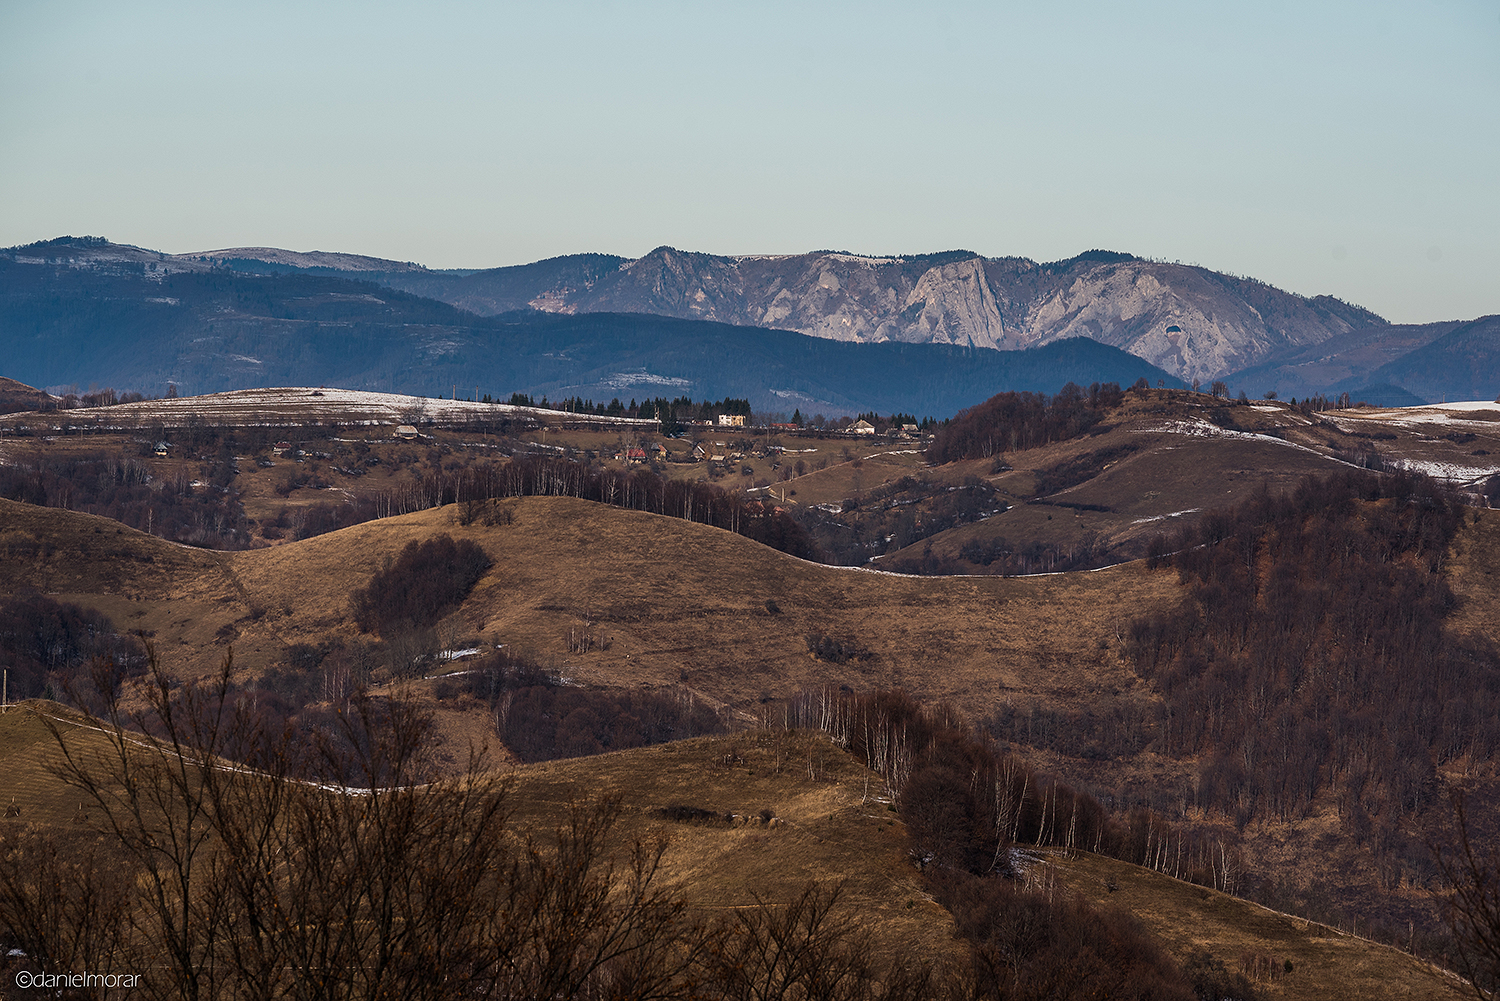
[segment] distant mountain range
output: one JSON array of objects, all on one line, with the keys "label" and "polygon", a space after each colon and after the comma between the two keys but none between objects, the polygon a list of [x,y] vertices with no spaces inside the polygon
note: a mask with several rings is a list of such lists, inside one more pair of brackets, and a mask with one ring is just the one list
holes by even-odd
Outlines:
[{"label": "distant mountain range", "polygon": [[[1260,282],[1200,268],[1096,249],[1053,264],[1018,258],[985,258],[967,251],[873,258],[830,251],[784,256],[731,256],[685,253],[664,246],[637,260],[598,254],[573,255],[517,266],[483,270],[432,271],[407,263],[255,248],[190,255],[195,260],[252,272],[305,269],[327,274],[358,272],[362,278],[487,315],[527,308],[552,312],[639,312],[790,329],[814,336],[865,343],[942,343],[1015,350],[1082,336],[1126,350],[1185,380],[1224,380],[1257,396],[1270,389],[1285,397],[1347,392],[1399,404],[1428,402],[1455,395],[1491,398],[1500,390],[1499,351],[1490,327],[1471,332],[1468,348],[1432,343],[1462,324],[1458,321],[1398,327],[1369,311],[1325,295],[1307,299]],[[1479,365],[1466,368],[1468,382],[1448,380],[1454,351],[1469,360],[1477,344]],[[1432,349],[1385,373],[1375,370],[1429,344]]]},{"label": "distant mountain range", "polygon": [[0,255],[0,371],[35,386],[108,386],[160,395],[171,382],[183,393],[207,393],[236,388],[321,385],[429,395],[493,395],[504,400],[515,390],[555,401],[573,395],[600,401],[649,397],[748,398],[757,410],[833,414],[879,411],[945,417],[1007,389],[1055,393],[1065,382],[1181,383],[1138,357],[1085,338],[1074,338],[1026,351],[1002,351],[941,344],[854,344],[778,330],[636,313],[559,314],[528,310],[483,317],[429,298],[350,279],[352,271],[249,274],[202,261],[94,242],[55,243]]},{"label": "distant mountain range", "polygon": [[1015,351],[1082,337],[1126,351],[1185,381],[1222,379],[1254,396],[1273,389],[1284,397],[1342,393],[1412,403],[1459,397],[1488,399],[1500,392],[1500,335],[1494,317],[1420,325],[1392,325],[1369,311],[1327,296],[1306,298],[1245,278],[1108,251],[1090,251],[1065,261],[1042,264],[1021,258],[985,258],[967,251],[876,258],[829,251],[783,256],[720,256],[660,248],[636,260],[601,254],[577,254],[509,268],[434,271],[417,264],[344,254],[247,247],[173,256],[89,239],[66,238],[2,252],[13,262],[84,268],[139,266],[152,281],[183,273],[316,277],[369,283],[444,303],[480,318],[509,314],[641,314],[792,331],[824,339],[864,344],[946,345]]},{"label": "distant mountain range", "polygon": [[1281,396],[1306,395],[1317,390],[1333,395],[1345,392],[1380,406],[1400,406],[1456,400],[1494,399],[1500,391],[1500,314],[1469,321],[1449,321],[1418,325],[1388,325],[1357,330],[1282,356],[1270,362],[1235,374],[1236,380],[1278,391]]},{"label": "distant mountain range", "polygon": [[[862,343],[935,343],[1017,350],[1082,336],[1128,351],[1184,379],[1213,379],[1288,351],[1384,321],[1373,313],[1329,297],[1303,298],[1257,282],[1189,266],[1144,260],[1125,254],[1094,250],[1066,261],[1043,264],[1020,258],[987,258],[965,251],[894,257],[869,257],[836,252],[738,257],[682,252],[664,246],[635,261],[606,255],[575,255],[519,266],[469,272],[436,272],[357,259],[360,277],[488,315],[528,308],[552,312],[636,312],[794,330],[808,335]],[[239,249],[190,256],[248,272],[308,267],[327,274],[353,267],[332,260],[340,255],[291,255],[283,251]]]}]

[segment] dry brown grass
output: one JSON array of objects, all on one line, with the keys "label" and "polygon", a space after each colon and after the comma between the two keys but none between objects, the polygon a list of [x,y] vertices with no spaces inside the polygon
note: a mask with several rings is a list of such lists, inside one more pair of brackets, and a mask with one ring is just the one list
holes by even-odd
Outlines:
[{"label": "dry brown grass", "polygon": [[0,377],[0,413],[23,412],[49,405],[53,402],[50,394],[10,378]]},{"label": "dry brown grass", "polygon": [[[389,519],[269,550],[223,555],[173,545],[88,516],[0,502],[0,594],[40,589],[100,609],[122,626],[151,631],[173,669],[185,675],[210,671],[233,642],[237,663],[251,673],[279,658],[289,644],[354,633],[347,619],[348,595],[406,543],[443,531],[480,542],[496,564],[451,622],[459,632],[526,648],[575,681],[619,686],[686,687],[745,721],[762,715],[762,700],[816,684],[845,684],[859,691],[901,684],[926,702],[952,701],[972,720],[1004,703],[1037,701],[1063,711],[1155,697],[1121,658],[1121,634],[1134,617],[1177,600],[1176,575],[1132,564],[1097,573],[1028,578],[912,578],[810,565],[705,526],[556,497],[503,501],[515,520],[500,527],[459,526],[453,507]],[[1233,501],[1269,482],[1273,489],[1307,469],[1333,468],[1325,458],[1266,441],[1117,431],[1012,457],[1016,471],[991,475],[988,462],[956,464],[929,473],[941,477],[985,476],[1019,500],[1035,491],[1035,471],[1128,434],[1143,448],[1065,498],[1116,506],[1114,515],[1028,505],[935,541],[935,548],[958,545],[980,530],[1063,541],[1093,532],[1149,530],[1167,519],[1121,530],[1120,525],[1190,507]],[[1462,528],[1449,561],[1448,576],[1461,600],[1452,628],[1493,637],[1500,614],[1500,518],[1482,511]],[[1249,864],[1259,872],[1334,872],[1365,857],[1328,848],[1339,827],[1332,802],[1296,825],[1253,825],[1245,832]],[[1128,761],[1094,764],[1038,754],[1040,766],[1104,786],[1143,794],[1188,782],[1195,763],[1162,760],[1148,753]],[[858,471],[862,488],[911,470],[911,458],[844,464],[791,481],[799,502],[847,497]],[[440,704],[440,727],[451,759],[489,727],[486,714]],[[815,632],[852,640],[874,656],[840,665],[817,662],[807,652],[806,637]],[[607,650],[568,654],[567,630],[588,624],[611,641]],[[1240,423],[1282,420],[1278,414],[1237,408]],[[1349,880],[1373,880],[1352,870]]]},{"label": "dry brown grass", "polygon": [[[42,590],[100,609],[124,627],[149,630],[175,670],[197,674],[215,667],[231,641],[241,666],[256,670],[289,644],[355,633],[348,619],[349,595],[408,542],[444,531],[484,545],[496,564],[455,617],[462,631],[531,650],[577,680],[608,685],[689,686],[713,701],[731,704],[752,715],[762,696],[784,696],[808,685],[831,683],[862,689],[903,685],[927,701],[951,700],[976,717],[1017,692],[1068,700],[1134,689],[1139,683],[1118,657],[1120,630],[1141,610],[1174,599],[1175,581],[1133,565],[1093,574],[1028,578],[911,578],[807,563],[709,527],[564,498],[529,498],[503,502],[514,512],[511,526],[459,526],[454,507],[377,521],[276,548],[223,555],[174,545],[83,515],[9,504],[6,532],[49,543],[52,555],[3,558],[5,591]],[[839,666],[816,661],[807,652],[806,636],[816,633],[851,639],[873,656]],[[568,629],[588,623],[612,640],[608,650],[570,656],[565,642]]]},{"label": "dry brown grass", "polygon": [[[793,464],[800,459],[810,471],[775,485],[775,496],[780,500],[785,490],[788,503],[807,505],[838,503],[847,498],[860,498],[872,488],[927,468],[915,442],[788,439],[788,448],[817,448],[816,452],[784,456],[784,463]],[[929,472],[939,480],[947,479],[947,470]],[[830,465],[820,471],[814,467],[825,458]]]},{"label": "dry brown grass", "polygon": [[[829,683],[864,689],[902,685],[927,702],[953,701],[976,717],[1016,693],[1047,695],[1065,702],[1140,685],[1119,657],[1119,631],[1138,610],[1175,598],[1175,580],[1134,565],[1094,574],[1029,578],[913,578],[810,564],[705,526],[561,498],[508,500],[514,523],[499,528],[459,527],[451,511],[438,510],[363,526],[287,548],[234,555],[235,577],[250,595],[280,590],[300,596],[288,623],[314,630],[338,625],[348,592],[409,539],[440,530],[483,544],[496,564],[458,613],[465,625],[492,641],[516,644],[550,660],[576,681],[610,685],[688,686],[706,697],[752,713],[763,696],[784,696],[806,686]],[[873,656],[839,666],[814,660],[807,652],[806,636],[816,633],[851,639]],[[588,623],[611,640],[608,650],[570,656],[565,645],[567,629]]]},{"label": "dry brown grass", "polygon": [[[44,593],[104,612],[121,630],[140,631],[155,639],[165,657],[185,675],[201,674],[216,665],[239,634],[265,608],[238,586],[230,570],[229,555],[168,542],[100,517],[0,500],[0,594]],[[280,654],[285,646],[270,622],[234,648],[246,667],[261,667]]]},{"label": "dry brown grass", "polygon": [[0,594],[27,590],[132,594],[153,598],[178,593],[185,583],[212,572],[224,562],[224,555],[171,543],[125,527],[109,519],[52,508],[43,508],[0,499],[0,556],[6,573],[0,576]]},{"label": "dry brown grass", "polygon": [[[887,956],[903,951],[917,959],[960,958],[961,947],[953,941],[951,919],[922,890],[919,873],[905,861],[905,830],[893,812],[866,791],[882,788],[879,780],[820,735],[766,732],[686,741],[651,748],[520,768],[512,772],[512,827],[543,835],[565,824],[571,808],[613,795],[622,801],[611,850],[622,863],[631,841],[663,838],[668,842],[661,877],[695,908],[715,917],[762,901],[779,902],[795,898],[810,880],[845,887],[839,907],[871,935],[873,949]],[[50,771],[59,750],[40,712],[66,719],[57,725],[75,753],[104,748],[103,737],[58,705],[39,702],[14,706],[0,717],[0,805],[20,812],[0,822],[0,834],[32,824],[82,833],[103,820],[79,809],[84,796],[60,784]],[[736,819],[683,823],[668,820],[659,810],[672,805],[694,806]]]},{"label": "dry brown grass", "polygon": [[[1282,402],[1257,401],[1249,407],[1179,390],[1153,390],[1146,394],[1126,393],[1125,402],[1088,436],[997,457],[1013,469],[993,473],[994,459],[952,463],[928,474],[956,480],[965,474],[985,477],[1013,505],[1012,510],[979,523],[954,528],[909,547],[899,555],[911,557],[929,549],[937,558],[956,559],[965,543],[1003,538],[1013,545],[1040,542],[1076,551],[1091,540],[1127,557],[1143,555],[1150,536],[1196,519],[1204,510],[1235,505],[1259,490],[1283,491],[1310,474],[1326,474],[1340,467],[1335,453],[1351,453],[1374,445],[1387,462],[1413,461],[1422,470],[1444,469],[1463,480],[1500,470],[1500,412],[1471,412],[1355,410],[1308,416]],[[1134,446],[1136,451],[1111,463],[1086,482],[1039,496],[1039,473],[1077,456],[1120,446]],[[1225,435],[1213,427],[1214,420],[1226,420],[1241,430]],[[1067,505],[1087,505],[1108,510],[1078,510]]]},{"label": "dry brown grass", "polygon": [[1446,572],[1450,585],[1459,599],[1459,606],[1448,618],[1448,627],[1457,634],[1481,637],[1493,643],[1500,639],[1496,632],[1500,625],[1500,511],[1476,510],[1469,511],[1450,549]]},{"label": "dry brown grass", "polygon": [[[1274,431],[1286,440],[1246,435],[1210,437],[1203,433],[1206,417],[1216,409],[1202,394],[1160,391],[1144,399],[1128,393],[1124,406],[1110,415],[1103,433],[998,456],[1010,469],[994,473],[995,460],[969,460],[940,467],[953,481],[967,474],[984,477],[1013,505],[1010,510],[981,522],[955,528],[908,547],[899,554],[910,557],[928,549],[939,558],[956,559],[966,543],[1003,538],[1016,547],[1035,542],[1077,550],[1091,542],[1117,551],[1125,558],[1142,555],[1149,537],[1196,519],[1203,511],[1235,505],[1260,490],[1283,491],[1309,474],[1325,474],[1337,468],[1326,441],[1314,434],[1306,416],[1283,407],[1276,414],[1240,406],[1227,410],[1237,424],[1254,432]],[[1103,464],[1097,475],[1082,483],[1052,492],[1041,488],[1040,473],[1088,453],[1123,448],[1135,449]],[[1103,510],[1086,510],[1068,505],[1083,505]]]},{"label": "dry brown grass", "polygon": [[0,808],[15,806],[19,813],[6,822],[15,825],[74,825],[99,819],[87,809],[91,804],[82,793],[66,786],[53,774],[53,767],[60,758],[58,745],[41,713],[53,718],[71,752],[78,753],[104,748],[99,735],[91,729],[92,722],[58,704],[37,700],[32,702],[10,705],[0,717]]},{"label": "dry brown grass", "polygon": [[[1264,488],[1273,492],[1288,489],[1305,475],[1327,473],[1336,467],[1326,458],[1261,440],[1199,438],[1177,435],[1120,431],[1090,441],[1091,449],[1081,449],[1073,443],[1036,450],[1013,457],[1028,464],[988,478],[1014,504],[1009,511],[976,524],[955,528],[931,540],[934,553],[955,558],[965,543],[1002,536],[1015,545],[1035,541],[1062,546],[1082,546],[1091,538],[1111,547],[1136,546],[1126,552],[1142,552],[1146,540],[1160,532],[1169,532],[1207,510],[1233,506]],[[1048,495],[1047,500],[1060,503],[1025,503],[1036,494],[1036,470],[1057,464],[1084,451],[1107,448],[1123,443],[1136,445],[1140,450],[1109,465],[1100,475],[1086,483]],[[1070,503],[1110,509],[1101,511],[1070,508]],[[920,551],[924,541],[903,552]]]},{"label": "dry brown grass", "polygon": [[[792,899],[810,879],[845,886],[842,904],[875,938],[879,952],[891,954],[906,948],[918,958],[957,957],[961,949],[952,939],[952,920],[922,889],[919,873],[906,861],[904,825],[874,795],[881,781],[820,735],[764,731],[721,737],[702,738],[590,758],[531,765],[515,771],[517,820],[544,829],[558,824],[570,805],[603,794],[620,796],[623,810],[618,833],[623,840],[664,836],[670,840],[664,861],[669,878],[694,905],[718,913],[753,905],[757,899]],[[733,821],[670,822],[657,811],[671,805],[686,805],[736,817]],[[775,818],[768,824],[759,815],[767,809]]]},{"label": "dry brown grass", "polygon": [[[612,848],[620,854],[633,839],[667,839],[662,876],[696,907],[710,914],[794,897],[810,878],[845,886],[841,907],[869,934],[876,954],[913,953],[920,958],[961,960],[962,946],[953,940],[951,919],[923,891],[918,873],[906,860],[904,826],[876,795],[882,783],[819,734],[755,731],[513,769],[513,827],[548,832],[564,823],[571,806],[617,795],[623,805]],[[1121,862],[1084,853],[1069,857],[1054,853],[1029,875],[1034,884],[1131,912],[1179,958],[1205,948],[1234,969],[1246,952],[1293,960],[1293,973],[1263,986],[1272,998],[1399,997],[1443,999],[1463,996],[1454,980],[1398,951]],[[0,803],[16,805],[21,815],[0,822],[0,833],[29,823],[85,831],[99,818],[78,819],[80,796],[59,785],[49,769],[57,749],[37,710],[68,716],[56,705],[36,703],[13,707],[0,717]],[[677,804],[735,817],[684,823],[667,820],[659,811]],[[84,752],[103,741],[89,729],[61,726],[73,750]]]},{"label": "dry brown grass", "polygon": [[1273,980],[1260,979],[1257,984],[1270,998],[1291,1001],[1357,998],[1453,999],[1474,996],[1456,977],[1395,949],[1151,871],[1085,852],[1070,856],[1054,854],[1028,875],[1043,887],[1053,875],[1061,892],[1077,893],[1093,904],[1122,908],[1134,915],[1181,960],[1194,950],[1206,950],[1235,971],[1246,954],[1258,954],[1293,963],[1292,971]]}]

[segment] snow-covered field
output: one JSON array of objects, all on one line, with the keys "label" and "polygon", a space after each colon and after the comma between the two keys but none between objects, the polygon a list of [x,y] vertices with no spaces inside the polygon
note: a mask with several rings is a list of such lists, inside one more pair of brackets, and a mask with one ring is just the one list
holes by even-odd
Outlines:
[{"label": "snow-covered field", "polygon": [[[1383,428],[1412,435],[1400,448],[1392,448],[1390,458],[1401,466],[1462,487],[1475,485],[1500,471],[1500,454],[1486,454],[1486,439],[1492,439],[1500,428],[1500,404],[1488,401],[1459,401],[1400,408],[1327,412],[1323,416],[1345,432],[1360,433]],[[1485,447],[1471,450],[1468,445],[1457,448],[1439,439],[1462,442],[1466,433],[1471,442]]]},{"label": "snow-covered field", "polygon": [[1396,461],[1400,467],[1460,486],[1474,485],[1500,471],[1500,464],[1493,463],[1483,464],[1484,459],[1473,465],[1462,465],[1454,463],[1405,458]]},{"label": "snow-covered field", "polygon": [[1131,429],[1136,433],[1164,432],[1196,437],[1237,439],[1259,441],[1306,452],[1325,458],[1331,458],[1315,449],[1271,435],[1225,429],[1202,419],[1189,420],[1169,420],[1147,424]]},{"label": "snow-covered field", "polygon": [[1327,412],[1324,417],[1347,429],[1362,424],[1377,423],[1410,426],[1422,424],[1459,425],[1470,424],[1491,426],[1500,421],[1500,403],[1488,401],[1467,401],[1409,407],[1360,411],[1347,411]]},{"label": "snow-covered field", "polygon": [[377,425],[386,424],[459,423],[507,417],[529,418],[543,424],[584,422],[632,428],[659,428],[658,421],[588,415],[536,408],[328,388],[288,387],[241,390],[203,396],[156,400],[89,409],[53,412],[43,415],[12,415],[12,419],[31,423],[40,418],[56,423],[105,426],[179,425],[191,417],[212,424],[236,426],[274,426],[322,421],[329,423]]},{"label": "snow-covered field", "polygon": [[1492,401],[1464,401],[1450,403],[1430,404],[1423,406],[1397,409],[1410,411],[1429,410],[1458,411],[1494,411],[1500,417],[1500,402]]},{"label": "snow-covered field", "polygon": [[600,385],[619,390],[627,390],[632,388],[643,387],[654,389],[689,389],[692,384],[690,380],[681,378],[657,375],[641,371],[633,372],[615,373],[602,380]]}]

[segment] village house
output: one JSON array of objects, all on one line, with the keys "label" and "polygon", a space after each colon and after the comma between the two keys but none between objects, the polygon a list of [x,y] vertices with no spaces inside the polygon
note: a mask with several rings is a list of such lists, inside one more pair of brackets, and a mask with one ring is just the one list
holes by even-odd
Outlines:
[{"label": "village house", "polygon": [[848,427],[850,433],[865,435],[872,435],[876,433],[875,426],[862,419],[856,421]]},{"label": "village house", "polygon": [[745,415],[720,414],[717,419],[718,426],[729,427],[743,427],[747,424]]},{"label": "village house", "polygon": [[396,437],[403,439],[413,439],[418,437],[418,431],[414,426],[408,425],[398,425],[395,430]]}]

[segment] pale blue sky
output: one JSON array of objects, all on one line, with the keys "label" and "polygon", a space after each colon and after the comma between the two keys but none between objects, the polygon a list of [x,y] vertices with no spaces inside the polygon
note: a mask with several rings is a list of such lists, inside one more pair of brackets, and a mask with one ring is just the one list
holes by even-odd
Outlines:
[{"label": "pale blue sky", "polygon": [[1304,294],[1332,293],[1402,322],[1467,317],[1500,311],[1500,0],[1333,3],[806,4],[650,3],[50,3],[0,1],[0,246],[85,232],[171,252],[251,245],[361,253],[446,267],[491,267],[586,250],[637,256],[660,244],[718,253],[784,253],[833,247],[868,254],[962,249],[1051,260],[1098,246],[1247,274]]}]

